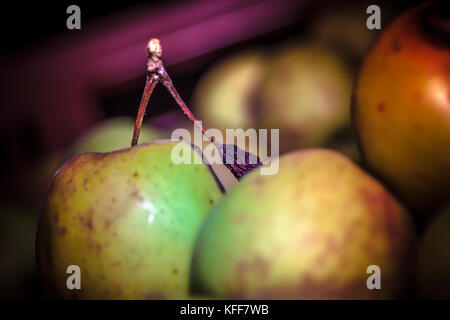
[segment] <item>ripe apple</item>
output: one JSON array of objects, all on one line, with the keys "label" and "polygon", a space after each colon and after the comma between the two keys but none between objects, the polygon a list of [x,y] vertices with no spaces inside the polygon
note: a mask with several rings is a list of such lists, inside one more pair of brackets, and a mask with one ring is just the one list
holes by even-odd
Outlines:
[{"label": "ripe apple", "polygon": [[[176,141],[160,141],[107,153],[87,153],[69,160],[55,175],[50,185],[40,220],[37,241],[38,266],[44,284],[51,294],[59,298],[94,299],[111,299],[184,298],[188,293],[191,256],[195,238],[203,220],[212,207],[222,196],[222,187],[206,164],[174,164],[170,156]],[[69,265],[78,265],[81,270],[81,290],[69,290],[65,284],[69,276],[66,272]],[[191,146],[183,143],[182,152],[191,152]],[[192,161],[201,159],[197,152],[192,152]]]},{"label": "ripe apple", "polygon": [[428,216],[449,199],[450,176],[450,50],[448,45],[449,33],[444,24],[449,22],[448,11],[443,2],[427,2],[404,13],[383,31],[366,57],[357,80],[354,97],[353,112],[353,121],[363,158],[369,167],[385,180],[404,202],[417,212]]},{"label": "ripe apple", "polygon": [[[324,149],[310,149],[288,153],[280,158],[278,174],[262,176],[258,171],[251,172],[216,205],[206,219],[197,238],[192,268],[193,287],[196,292],[211,294],[220,298],[271,299],[337,299],[396,298],[401,297],[408,278],[411,251],[414,239],[414,227],[408,213],[388,192],[381,184],[337,152]],[[372,265],[379,266],[381,271],[381,290],[369,290],[367,286],[367,268]]]}]

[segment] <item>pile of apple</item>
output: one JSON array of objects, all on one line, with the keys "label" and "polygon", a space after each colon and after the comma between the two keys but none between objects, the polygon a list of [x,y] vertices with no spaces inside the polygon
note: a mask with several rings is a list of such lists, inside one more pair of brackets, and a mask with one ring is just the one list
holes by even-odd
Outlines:
[{"label": "pile of apple", "polygon": [[[353,84],[358,65],[376,34],[375,30],[365,28],[367,0],[350,5],[333,4],[311,24],[304,27],[303,33],[282,41],[269,42],[265,45],[245,49],[226,58],[213,65],[200,80],[194,91],[192,104],[201,119],[210,127],[222,130],[225,137],[225,129],[234,128],[258,128],[267,129],[276,128],[280,129],[280,152],[284,153],[302,148],[313,147],[325,147],[340,151],[355,161],[360,160],[350,121],[350,104]],[[383,4],[383,19],[390,16],[389,4]]]},{"label": "pile of apple", "polygon": [[[42,281],[51,296],[61,298],[92,299],[183,299],[206,298],[273,299],[345,299],[400,298],[405,296],[417,277],[421,296],[448,296],[450,285],[450,257],[446,245],[450,244],[450,209],[434,215],[450,198],[450,53],[448,45],[448,29],[443,28],[441,12],[432,3],[409,10],[383,32],[365,59],[354,91],[353,122],[367,170],[361,168],[341,153],[328,149],[314,148],[291,151],[280,156],[278,174],[262,175],[257,167],[231,186],[225,184],[221,175],[208,164],[174,164],[171,158],[172,149],[179,141],[161,140],[103,153],[85,153],[69,160],[57,171],[48,188],[37,236],[37,260]],[[149,65],[150,70],[142,105],[146,104],[156,80],[164,84],[191,119],[196,120],[180,99],[159,60],[160,48],[149,47]],[[300,94],[297,101],[273,101],[270,93],[284,89],[277,85],[277,76],[286,76],[279,68],[273,71],[274,77],[261,108],[264,113],[272,113],[267,119],[290,116],[276,111],[271,105],[306,105]],[[416,271],[416,229],[413,217],[434,217],[420,247]],[[81,288],[68,289],[68,266],[77,265],[81,271]],[[378,267],[381,284],[375,288],[367,283],[372,265]],[[305,50],[294,54],[312,62],[321,58],[317,51]],[[194,146],[185,143],[182,150],[198,161],[203,157]],[[338,126],[343,119],[327,119],[324,108],[310,119],[326,119]],[[324,86],[326,99],[339,98],[340,90]],[[321,136],[306,135],[313,145]],[[223,112],[224,119],[240,113]],[[295,114],[291,114],[291,128],[295,129]],[[300,78],[304,86],[308,89],[308,79]],[[253,82],[242,82],[243,90]],[[241,124],[245,128],[247,119],[243,118]],[[136,129],[142,124],[138,116]],[[292,134],[289,139],[301,139]],[[237,100],[233,107],[240,108]]]}]

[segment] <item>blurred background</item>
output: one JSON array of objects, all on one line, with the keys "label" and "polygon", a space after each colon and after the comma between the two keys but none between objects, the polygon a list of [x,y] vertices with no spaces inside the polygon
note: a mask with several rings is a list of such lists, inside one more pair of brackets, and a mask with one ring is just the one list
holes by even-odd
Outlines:
[{"label": "blurred background", "polygon": [[[49,4],[31,2],[25,5],[17,3],[5,10],[1,20],[2,48],[0,55],[0,102],[2,113],[0,120],[0,228],[0,298],[42,298],[34,266],[34,243],[36,226],[46,187],[55,171],[70,157],[88,151],[106,151],[127,147],[131,141],[134,120],[145,81],[145,47],[149,37],[159,37],[163,46],[163,60],[181,96],[207,128],[280,128],[280,152],[317,145],[342,151],[358,163],[359,156],[350,126],[349,115],[352,85],[361,60],[378,32],[366,29],[366,6],[376,3],[381,9],[382,28],[401,12],[420,1],[353,1],[265,0],[167,1],[163,3],[133,0],[124,2],[104,1]],[[140,142],[169,137],[172,129],[180,127],[192,128],[165,89],[158,85],[152,96]],[[66,9],[72,3],[81,7],[81,30],[67,30],[66,25]]]}]

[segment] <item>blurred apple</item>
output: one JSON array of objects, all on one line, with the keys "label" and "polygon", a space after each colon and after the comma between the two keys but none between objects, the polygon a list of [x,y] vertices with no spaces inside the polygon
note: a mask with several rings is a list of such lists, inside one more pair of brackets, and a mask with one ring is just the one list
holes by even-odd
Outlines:
[{"label": "blurred apple", "polygon": [[284,152],[301,147],[323,146],[332,139],[334,135],[349,127],[350,117],[350,102],[352,79],[352,75],[342,60],[336,55],[323,47],[313,44],[304,44],[285,48],[275,57],[271,64],[270,75],[263,85],[259,98],[259,127],[266,128],[280,128],[280,151]]},{"label": "blurred apple", "polygon": [[[315,21],[311,29],[312,36],[315,40],[334,49],[343,54],[350,59],[358,61],[362,58],[378,34],[378,29],[371,30],[366,27],[366,22],[370,14],[366,13],[368,6],[374,3],[367,1],[359,1],[350,3],[336,3],[326,7],[326,11],[321,14]],[[380,7],[381,13],[381,27],[385,25],[392,15],[392,10],[389,4],[384,1],[376,4]]]},{"label": "blurred apple", "polygon": [[[117,117],[102,121],[78,139],[74,146],[71,149],[71,156],[73,156],[89,152],[108,152],[120,149],[129,148],[131,144],[130,136],[132,136],[135,124],[135,120],[128,117]],[[163,134],[156,129],[143,125],[140,132],[139,143],[149,142],[163,138]]]},{"label": "blurred apple", "polygon": [[419,248],[418,261],[418,275],[417,280],[420,297],[430,299],[450,299],[450,210],[450,203],[446,208],[442,209],[432,220],[427,227],[424,234]]},{"label": "blurred apple", "polygon": [[256,51],[242,53],[226,59],[215,66],[202,77],[195,90],[194,95],[194,102],[199,118],[207,128],[216,128],[221,130],[239,128],[246,129],[255,127],[254,116],[254,103],[255,95],[265,75],[267,61],[263,53]]},{"label": "blurred apple", "polygon": [[360,151],[367,166],[388,184],[403,202],[411,208],[418,217],[425,217],[450,200],[450,53],[449,46],[450,32],[448,27],[450,20],[449,2],[432,1],[422,4],[403,13],[388,27],[384,29],[366,57],[355,85],[353,109],[353,123],[359,142]]}]

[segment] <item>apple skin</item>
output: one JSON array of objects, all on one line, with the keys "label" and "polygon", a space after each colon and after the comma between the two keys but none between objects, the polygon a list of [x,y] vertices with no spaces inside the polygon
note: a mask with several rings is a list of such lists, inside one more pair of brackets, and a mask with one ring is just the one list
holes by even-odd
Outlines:
[{"label": "apple skin", "polygon": [[[176,142],[161,141],[108,153],[89,153],[75,157],[64,164],[54,177],[49,187],[39,225],[37,240],[37,254],[39,271],[44,284],[50,294],[58,298],[91,299],[145,299],[184,298],[188,293],[190,264],[195,238],[203,220],[212,207],[222,196],[221,189],[206,164],[174,164],[171,159],[171,151]],[[81,270],[81,290],[67,290],[66,283],[68,276],[66,270],[69,265],[78,265]],[[192,148],[183,143],[183,153]],[[192,151],[192,158],[200,156]]]},{"label": "apple skin", "polygon": [[[279,169],[277,175],[263,176],[256,171],[249,174],[215,206],[205,221],[196,242],[192,271],[192,285],[194,292],[205,293],[222,298],[267,299],[341,299],[400,298],[406,284],[410,256],[414,246],[415,236],[414,226],[407,212],[386,190],[383,186],[345,157],[334,151],[323,149],[309,149],[288,153],[280,158]],[[382,290],[369,290],[365,284],[369,275],[365,272],[369,265],[377,265],[381,268]]]},{"label": "apple skin", "polygon": [[363,64],[356,84],[353,107],[353,122],[365,163],[378,175],[387,182],[394,192],[411,208],[420,214],[429,215],[449,199],[450,179],[450,54],[449,47],[435,41],[425,29],[423,24],[424,14],[431,4],[427,3],[404,13],[383,31],[368,54]]},{"label": "apple skin", "polygon": [[336,134],[350,127],[350,110],[352,75],[342,59],[337,55],[325,47],[315,43],[305,43],[301,44],[292,44],[280,50],[278,54],[273,57],[270,67],[270,75],[263,84],[258,99],[258,128],[280,129],[280,152],[282,153],[300,148],[311,147],[324,147],[331,141]]},{"label": "apple skin", "polygon": [[450,250],[448,249],[450,245],[450,204],[438,211],[438,212],[429,223],[421,240],[418,253],[417,285],[419,296],[426,299],[450,299]]}]

